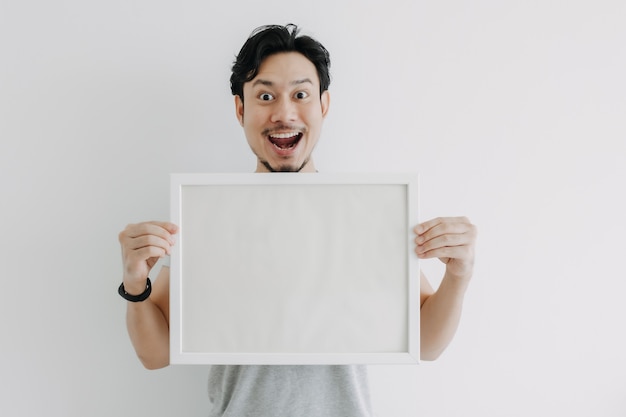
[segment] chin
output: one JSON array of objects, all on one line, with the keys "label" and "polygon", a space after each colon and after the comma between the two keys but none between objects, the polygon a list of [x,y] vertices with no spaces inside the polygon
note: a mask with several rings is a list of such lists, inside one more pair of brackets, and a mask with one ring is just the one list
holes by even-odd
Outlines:
[{"label": "chin", "polygon": [[299,172],[308,164],[309,160],[308,159],[300,165],[294,164],[271,164],[266,161],[261,161],[261,162],[269,172],[290,172],[294,173]]}]

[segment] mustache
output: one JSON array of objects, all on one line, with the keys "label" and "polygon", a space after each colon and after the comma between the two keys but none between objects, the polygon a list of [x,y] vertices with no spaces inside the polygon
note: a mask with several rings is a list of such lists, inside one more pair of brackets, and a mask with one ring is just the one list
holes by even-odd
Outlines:
[{"label": "mustache", "polygon": [[266,128],[261,132],[263,136],[271,135],[276,133],[280,133],[288,131],[292,131],[302,133],[306,133],[308,129],[304,126],[300,126],[283,124],[283,125],[274,126],[270,128]]}]

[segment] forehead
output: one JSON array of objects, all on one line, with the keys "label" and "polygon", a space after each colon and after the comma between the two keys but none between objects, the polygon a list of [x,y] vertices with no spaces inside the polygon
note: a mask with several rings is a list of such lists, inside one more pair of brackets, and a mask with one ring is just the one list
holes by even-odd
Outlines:
[{"label": "forehead", "polygon": [[278,86],[286,86],[301,83],[305,80],[316,86],[319,86],[319,78],[314,64],[307,58],[303,55],[297,52],[285,52],[271,55],[265,58],[261,64],[255,78],[245,84],[244,87],[249,86],[267,85]]}]

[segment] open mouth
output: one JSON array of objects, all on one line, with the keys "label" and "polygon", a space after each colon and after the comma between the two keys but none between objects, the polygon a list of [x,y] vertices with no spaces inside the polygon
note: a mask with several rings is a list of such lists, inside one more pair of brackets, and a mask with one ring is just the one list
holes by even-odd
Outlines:
[{"label": "open mouth", "polygon": [[303,135],[301,132],[288,132],[286,133],[277,133],[269,135],[268,138],[274,147],[281,151],[286,151],[294,149],[296,147]]}]

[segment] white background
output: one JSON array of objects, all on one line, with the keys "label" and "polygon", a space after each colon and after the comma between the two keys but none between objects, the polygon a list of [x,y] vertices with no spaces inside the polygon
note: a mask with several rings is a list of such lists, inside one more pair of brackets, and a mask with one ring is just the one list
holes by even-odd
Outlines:
[{"label": "white background", "polygon": [[[296,22],[326,45],[332,54],[331,108],[316,155],[317,168],[325,172],[420,171],[422,219],[444,215],[468,215],[480,230],[474,281],[468,293],[462,325],[452,345],[438,361],[410,367],[371,367],[372,389],[378,416],[626,416],[625,266],[626,94],[626,4],[622,0],[517,2],[487,1],[393,2],[278,1],[226,3],[195,1],[1,1],[0,6],[0,83],[1,295],[0,416],[207,415],[206,367],[183,366],[146,372],[135,358],[124,325],[125,304],[116,293],[122,274],[117,234],[128,222],[168,218],[169,172],[251,172],[255,164],[235,117],[227,82],[232,59],[253,28],[261,24]],[[443,269],[435,260],[423,265],[435,286]]]}]

